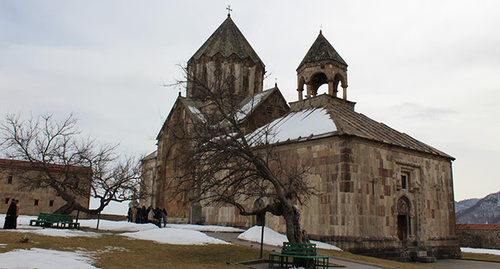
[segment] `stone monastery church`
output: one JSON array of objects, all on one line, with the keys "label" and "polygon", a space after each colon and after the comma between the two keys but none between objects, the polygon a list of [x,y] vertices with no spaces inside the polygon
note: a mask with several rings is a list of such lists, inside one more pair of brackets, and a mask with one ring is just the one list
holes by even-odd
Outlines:
[{"label": "stone monastery church", "polygon": [[[347,63],[320,32],[317,38],[297,68],[297,84],[298,100],[287,104],[277,86],[270,89],[263,89],[265,65],[229,16],[190,59],[187,64],[187,73],[205,81],[214,80],[213,74],[226,73],[238,78],[234,84],[234,91],[241,94],[240,107],[247,112],[241,120],[246,132],[250,133],[267,126],[273,127],[276,133],[273,141],[280,152],[295,154],[299,158],[307,159],[311,165],[309,179],[319,191],[319,195],[312,196],[304,205],[298,207],[302,214],[301,223],[312,239],[331,243],[347,251],[383,257],[400,257],[421,254],[439,258],[459,257],[460,252],[455,230],[454,198],[452,168],[453,157],[441,151],[355,111],[355,102],[348,100],[347,95],[348,84]],[[157,137],[157,151],[143,159],[144,183],[152,194],[151,198],[141,201],[142,204],[165,208],[171,218],[182,218],[194,222],[242,227],[250,227],[257,224],[256,217],[240,216],[236,208],[229,206],[196,206],[168,199],[169,193],[164,189],[170,180],[175,180],[178,150],[167,128],[175,122],[194,120],[202,114],[203,98],[196,86],[188,81],[186,96],[179,96]],[[281,232],[285,232],[284,219],[267,214],[266,226]],[[328,84],[328,93],[318,95],[318,87]]]}]

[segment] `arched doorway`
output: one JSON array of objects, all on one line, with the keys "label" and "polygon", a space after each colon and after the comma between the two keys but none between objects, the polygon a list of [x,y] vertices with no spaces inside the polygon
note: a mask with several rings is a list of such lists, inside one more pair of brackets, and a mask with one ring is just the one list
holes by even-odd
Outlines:
[{"label": "arched doorway", "polygon": [[404,241],[408,240],[408,239],[410,235],[411,228],[410,230],[411,225],[410,220],[410,203],[408,198],[403,196],[399,200],[398,198],[397,207],[397,233],[399,240]]}]

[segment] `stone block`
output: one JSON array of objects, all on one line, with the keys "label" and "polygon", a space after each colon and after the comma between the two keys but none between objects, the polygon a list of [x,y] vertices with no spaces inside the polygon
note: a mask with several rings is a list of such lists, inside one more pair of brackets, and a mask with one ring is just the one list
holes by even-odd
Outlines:
[{"label": "stone block", "polygon": [[340,191],[343,192],[354,192],[354,185],[352,181],[341,181],[340,184]]}]

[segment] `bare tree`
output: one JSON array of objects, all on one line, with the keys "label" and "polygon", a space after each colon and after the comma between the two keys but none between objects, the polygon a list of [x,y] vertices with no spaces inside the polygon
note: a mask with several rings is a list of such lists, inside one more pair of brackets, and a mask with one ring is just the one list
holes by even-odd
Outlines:
[{"label": "bare tree", "polygon": [[167,123],[168,135],[173,142],[168,144],[178,146],[180,168],[174,177],[168,180],[170,189],[179,194],[172,198],[187,197],[187,202],[215,205],[219,204],[232,205],[238,209],[241,215],[259,215],[268,212],[276,216],[282,216],[286,223],[286,234],[289,241],[301,243],[310,242],[307,233],[300,225],[300,213],[296,205],[300,204],[310,196],[316,193],[307,180],[308,164],[300,162],[296,155],[285,154],[273,144],[274,129],[263,127],[252,133],[247,133],[242,120],[249,111],[239,106],[241,98],[234,90],[234,77],[221,77],[210,84],[187,75],[179,84],[193,83],[202,99],[202,105],[187,108],[196,116],[180,121],[172,120]]},{"label": "bare tree", "polygon": [[[98,143],[93,139],[82,137],[77,125],[77,119],[72,115],[62,120],[55,119],[50,115],[45,115],[23,119],[19,116],[13,115],[7,115],[0,127],[3,136],[0,144],[4,150],[5,157],[10,159],[26,161],[29,165],[26,169],[17,169],[17,174],[21,180],[21,188],[29,190],[38,189],[51,189],[67,203],[53,213],[70,214],[74,209],[93,214],[99,213],[112,201],[120,202],[138,198],[139,192],[140,166],[138,160],[130,157],[121,159],[116,153],[116,145]],[[78,197],[90,197],[97,198],[100,202],[96,209],[90,209],[78,202]],[[33,178],[33,170],[37,171],[37,176]]]}]

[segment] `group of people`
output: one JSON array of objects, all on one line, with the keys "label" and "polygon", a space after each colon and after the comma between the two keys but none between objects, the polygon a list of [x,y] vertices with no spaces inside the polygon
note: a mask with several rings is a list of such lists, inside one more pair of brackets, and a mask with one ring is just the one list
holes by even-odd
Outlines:
[{"label": "group of people", "polygon": [[167,223],[167,219],[168,215],[165,209],[155,208],[142,206],[141,208],[134,206],[136,207],[130,207],[128,211],[127,218],[128,222],[143,223],[152,223],[156,225],[161,228],[163,223],[163,227],[165,227]]},{"label": "group of people", "polygon": [[17,227],[17,219],[19,215],[19,200],[12,198],[11,200],[11,204],[10,204],[6,214],[4,225],[3,229],[16,229]]}]

